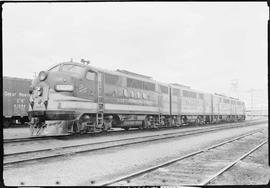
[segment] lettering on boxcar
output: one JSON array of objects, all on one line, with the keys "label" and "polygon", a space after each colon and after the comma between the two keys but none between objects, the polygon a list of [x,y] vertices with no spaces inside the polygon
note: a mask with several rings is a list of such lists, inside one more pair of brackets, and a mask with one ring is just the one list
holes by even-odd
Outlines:
[{"label": "lettering on boxcar", "polygon": [[4,91],[4,96],[11,97],[17,96],[16,95],[15,91],[13,94],[12,92]]},{"label": "lettering on boxcar", "polygon": [[17,100],[16,98],[17,103],[24,103],[25,101],[26,100],[22,98],[18,98]]},{"label": "lettering on boxcar", "polygon": [[19,97],[29,97],[29,94],[19,92]]},{"label": "lettering on boxcar", "polygon": [[24,104],[14,104],[13,106],[14,112],[15,114],[19,114],[25,111],[26,111],[26,105]]}]

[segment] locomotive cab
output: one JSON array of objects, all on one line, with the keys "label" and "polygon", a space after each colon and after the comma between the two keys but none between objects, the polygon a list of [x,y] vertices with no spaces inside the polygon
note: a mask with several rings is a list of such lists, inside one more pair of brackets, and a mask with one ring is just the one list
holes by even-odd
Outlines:
[{"label": "locomotive cab", "polygon": [[[96,112],[97,106],[96,104],[97,100],[97,80],[98,75],[96,71],[91,69],[87,66],[83,64],[77,63],[70,62],[66,63],[61,63],[51,68],[47,71],[41,71],[38,76],[33,81],[29,91],[30,95],[30,103],[29,110],[28,114],[30,118],[33,118],[32,124],[36,127],[40,128],[45,125],[45,121],[58,121],[75,120],[82,112],[78,112],[77,108],[78,109],[88,109],[86,113]],[[88,107],[92,107],[90,111]]]}]

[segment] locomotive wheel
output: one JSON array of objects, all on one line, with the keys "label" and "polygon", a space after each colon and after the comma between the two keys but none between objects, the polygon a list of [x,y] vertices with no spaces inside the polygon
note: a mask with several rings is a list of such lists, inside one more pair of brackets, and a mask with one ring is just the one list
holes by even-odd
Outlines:
[{"label": "locomotive wheel", "polygon": [[143,120],[142,123],[139,127],[138,126],[139,130],[140,130],[144,129],[144,125],[145,127],[144,122]]},{"label": "locomotive wheel", "polygon": [[73,134],[77,134],[79,131],[78,124],[80,123],[78,121],[74,121],[72,125],[72,132]]},{"label": "locomotive wheel", "polygon": [[6,128],[11,126],[11,120],[7,119],[5,120],[4,121],[4,127]]},{"label": "locomotive wheel", "polygon": [[109,128],[103,123],[102,127],[102,131],[107,132],[108,132]]},{"label": "locomotive wheel", "polygon": [[195,126],[201,125],[200,124],[200,120],[197,118],[195,121]]}]

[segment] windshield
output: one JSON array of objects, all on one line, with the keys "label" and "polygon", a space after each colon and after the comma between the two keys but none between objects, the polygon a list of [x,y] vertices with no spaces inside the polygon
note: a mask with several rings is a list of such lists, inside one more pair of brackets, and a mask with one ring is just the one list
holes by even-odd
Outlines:
[{"label": "windshield", "polygon": [[86,69],[80,66],[74,65],[69,64],[71,65],[67,64],[65,64],[62,66],[62,70],[60,71],[66,71],[75,73],[82,74],[84,71]]},{"label": "windshield", "polygon": [[59,71],[60,67],[60,65],[58,65],[54,67],[48,70],[51,72],[58,71]]},{"label": "windshield", "polygon": [[84,73],[85,69],[86,68],[77,65],[69,64],[63,64],[61,68],[61,65],[58,65],[48,70],[51,72],[58,71],[70,72],[73,73],[80,74],[80,75]]}]

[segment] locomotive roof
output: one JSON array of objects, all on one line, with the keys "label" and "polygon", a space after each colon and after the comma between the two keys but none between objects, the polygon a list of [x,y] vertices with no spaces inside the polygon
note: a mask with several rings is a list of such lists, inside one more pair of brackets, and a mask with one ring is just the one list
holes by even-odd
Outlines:
[{"label": "locomotive roof", "polygon": [[184,85],[176,83],[172,83],[169,85],[177,86],[183,88],[189,88],[190,89],[192,87]]},{"label": "locomotive roof", "polygon": [[149,79],[151,79],[151,77],[150,76],[146,76],[141,74],[136,73],[125,70],[122,70],[118,69],[115,71],[120,72],[128,75],[132,75],[141,77]]},{"label": "locomotive roof", "polygon": [[188,90],[195,92],[204,94],[208,94],[221,97],[230,99],[231,100],[236,100],[241,101],[238,99],[234,98],[216,93],[214,93],[214,94],[202,91],[191,89],[190,86],[186,86],[181,84],[176,83],[172,83],[168,84],[169,83],[160,82],[155,80],[151,77],[135,73],[123,70],[120,70],[118,69],[114,71],[109,70],[102,68],[98,68],[94,66],[87,64],[87,65],[82,63],[74,62],[64,62],[53,65],[55,66],[59,64],[72,64],[80,66],[85,67],[91,68],[93,70],[102,72],[116,75],[121,76],[137,79],[150,82],[168,86],[175,88],[183,89]]},{"label": "locomotive roof", "polygon": [[183,85],[175,83],[171,83],[170,86],[173,88],[177,88],[178,89],[190,91],[195,92],[201,94],[212,95],[212,94],[207,92],[194,89],[188,86]]},{"label": "locomotive roof", "polygon": [[113,71],[102,68],[98,68],[94,66],[75,62],[64,62],[59,64],[74,64],[80,66],[84,66],[89,68],[93,70],[102,72],[116,75],[120,76],[124,76],[127,77],[141,80],[150,82],[155,83],[156,81],[151,78],[151,77],[134,73],[127,71],[124,70],[120,71],[122,70],[118,71],[120,70]]},{"label": "locomotive roof", "polygon": [[242,101],[237,98],[235,98],[223,95],[222,94],[214,93],[213,96],[219,97],[223,98],[228,99],[231,101],[244,102]]}]

